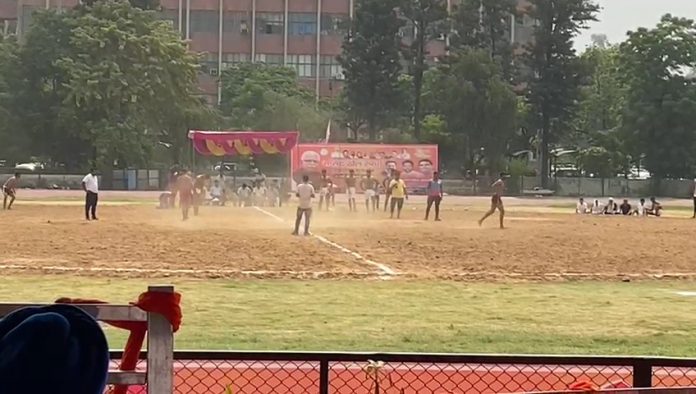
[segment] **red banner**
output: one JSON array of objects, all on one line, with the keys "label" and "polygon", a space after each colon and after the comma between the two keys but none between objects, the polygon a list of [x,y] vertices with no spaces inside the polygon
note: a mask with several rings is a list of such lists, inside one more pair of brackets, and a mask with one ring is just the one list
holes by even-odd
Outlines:
[{"label": "red banner", "polygon": [[196,151],[200,154],[208,156],[242,155],[261,154],[269,154],[288,153],[296,144],[298,139],[299,133],[295,131],[285,132],[249,132],[227,131],[202,131],[190,130],[189,136]]},{"label": "red banner", "polygon": [[353,169],[357,177],[363,178],[368,170],[372,170],[373,177],[381,181],[387,177],[388,169],[399,170],[409,189],[420,188],[424,187],[431,178],[434,171],[438,171],[438,145],[394,145],[372,144],[299,144],[292,151],[292,157],[291,166],[293,178],[296,182],[300,182],[303,175],[308,175],[313,183],[317,185],[321,174],[321,170],[325,169],[334,182],[340,189],[344,189],[343,178]]}]

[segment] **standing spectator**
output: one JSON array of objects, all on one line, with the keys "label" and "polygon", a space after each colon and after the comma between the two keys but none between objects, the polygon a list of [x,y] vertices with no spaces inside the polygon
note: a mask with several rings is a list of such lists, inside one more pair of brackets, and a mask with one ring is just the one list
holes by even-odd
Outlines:
[{"label": "standing spectator", "polygon": [[[4,196],[3,201],[3,209],[11,210],[11,209],[16,197],[16,189],[19,183],[21,175],[17,171],[14,176],[10,178],[4,183],[2,192]],[[9,205],[7,205],[8,196],[10,199]]]},{"label": "standing spectator", "polygon": [[309,182],[309,176],[304,175],[302,184],[298,185],[296,194],[299,200],[299,204],[297,209],[295,225],[292,235],[299,235],[299,229],[301,221],[304,215],[304,235],[307,236],[311,235],[309,231],[312,212],[312,200],[315,196],[315,191],[313,186]]},{"label": "standing spectator", "polygon": [[441,220],[439,216],[440,209],[440,204],[442,200],[443,196],[443,187],[442,182],[439,178],[438,172],[433,172],[432,180],[428,182],[426,189],[427,199],[427,204],[425,218],[426,222],[428,220],[431,208],[434,203],[435,207],[435,221],[439,221]]},{"label": "standing spectator", "polygon": [[90,212],[91,214],[91,220],[98,220],[96,213],[97,206],[98,202],[98,179],[95,174],[95,170],[91,169],[89,173],[83,178],[81,185],[86,194],[85,203],[85,216],[86,220],[90,220]]},{"label": "standing spectator", "polygon": [[399,171],[394,171],[394,179],[390,182],[389,186],[390,196],[390,218],[394,218],[394,211],[397,207],[397,219],[399,219],[401,214],[405,199],[408,199],[408,195],[405,182],[400,177]]}]

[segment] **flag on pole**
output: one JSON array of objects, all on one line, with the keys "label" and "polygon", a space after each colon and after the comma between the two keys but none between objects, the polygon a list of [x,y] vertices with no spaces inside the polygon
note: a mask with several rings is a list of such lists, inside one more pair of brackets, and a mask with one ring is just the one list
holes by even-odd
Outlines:
[{"label": "flag on pole", "polygon": [[331,119],[329,119],[329,121],[327,125],[326,133],[325,138],[325,144],[328,144],[329,142],[331,131]]}]

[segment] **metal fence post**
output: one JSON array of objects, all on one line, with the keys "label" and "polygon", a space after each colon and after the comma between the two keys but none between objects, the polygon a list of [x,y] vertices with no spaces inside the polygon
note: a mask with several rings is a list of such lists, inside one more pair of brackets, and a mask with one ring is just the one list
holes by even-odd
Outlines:
[{"label": "metal fence post", "polygon": [[633,365],[633,387],[638,388],[648,388],[652,386],[652,379],[653,367],[651,363],[647,361],[636,361]]},{"label": "metal fence post", "polygon": [[324,359],[320,361],[320,366],[319,393],[322,394],[329,394],[329,361]]}]

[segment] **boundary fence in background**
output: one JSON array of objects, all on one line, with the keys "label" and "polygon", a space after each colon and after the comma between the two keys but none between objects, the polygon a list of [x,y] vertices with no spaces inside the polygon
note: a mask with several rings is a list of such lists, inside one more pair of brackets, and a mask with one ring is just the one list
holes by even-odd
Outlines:
[{"label": "boundary fence in background", "polygon": [[[640,357],[501,355],[391,353],[268,352],[247,351],[174,351],[175,393],[224,394],[228,386],[236,394],[306,393],[315,394],[364,394],[465,393],[506,393],[565,390],[571,384],[579,380],[588,380],[599,386],[621,380],[636,388],[696,386],[696,359]],[[129,393],[145,393],[144,388],[132,387]],[[112,351],[112,358],[118,359],[122,353]]]}]

